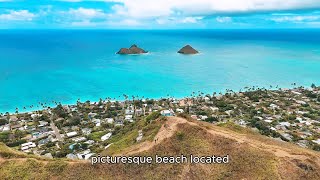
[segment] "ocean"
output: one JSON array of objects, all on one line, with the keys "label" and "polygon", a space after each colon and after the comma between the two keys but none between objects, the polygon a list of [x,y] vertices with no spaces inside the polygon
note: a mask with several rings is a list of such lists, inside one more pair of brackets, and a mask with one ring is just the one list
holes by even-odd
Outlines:
[{"label": "ocean", "polygon": [[[74,104],[79,98],[82,102],[87,100],[96,101],[107,98],[124,99],[123,94],[146,98],[174,97],[179,98],[190,96],[192,92],[209,94],[223,92],[227,89],[238,91],[242,88],[254,86],[290,88],[292,83],[303,86],[309,86],[313,83],[320,86],[320,30],[310,30],[297,29],[293,30],[0,30],[0,112],[15,112],[16,107],[21,111],[29,111],[41,108],[38,103],[46,103],[52,107],[54,101],[64,104]],[[122,47],[130,47],[133,43],[150,52],[144,55],[117,55],[116,52]],[[181,55],[176,52],[186,44],[189,44],[199,51],[199,55]],[[34,108],[30,108],[32,104]]]}]

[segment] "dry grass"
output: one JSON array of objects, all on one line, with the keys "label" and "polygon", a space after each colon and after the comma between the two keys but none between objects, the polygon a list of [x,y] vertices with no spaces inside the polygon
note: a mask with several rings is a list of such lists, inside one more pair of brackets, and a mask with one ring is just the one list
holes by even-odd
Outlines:
[{"label": "dry grass", "polygon": [[[304,150],[295,146],[284,143],[279,143],[267,138],[251,133],[246,134],[246,130],[240,129],[237,126],[235,131],[221,127],[215,127],[209,124],[193,122],[193,125],[188,123],[178,124],[175,134],[154,145],[146,151],[141,152],[136,155],[146,155],[150,156],[161,155],[170,155],[174,156],[182,154],[188,156],[191,154],[200,156],[217,155],[223,155],[230,154],[230,164],[170,164],[130,165],[117,164],[113,165],[97,165],[93,166],[89,163],[84,163],[70,162],[62,160],[58,161],[42,161],[11,152],[10,159],[2,159],[0,162],[0,175],[1,179],[309,179],[320,179],[319,154],[309,150]],[[247,142],[239,142],[236,138],[243,139],[248,138],[256,143],[260,143],[271,148],[278,148],[289,154],[294,152],[299,155],[306,154],[306,159],[300,159],[295,156],[285,157],[280,157],[275,153],[271,151],[267,151],[257,146],[252,146]],[[148,132],[153,136],[152,128],[148,128]],[[228,133],[228,136],[223,136],[222,132]],[[5,149],[7,155],[11,150]],[[211,133],[216,131],[220,133]],[[153,127],[158,129],[158,126]]]}]

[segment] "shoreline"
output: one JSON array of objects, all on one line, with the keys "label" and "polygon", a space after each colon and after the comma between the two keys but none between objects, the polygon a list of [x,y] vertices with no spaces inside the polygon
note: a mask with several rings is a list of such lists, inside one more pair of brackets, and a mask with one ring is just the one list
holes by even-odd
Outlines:
[{"label": "shoreline", "polygon": [[[52,109],[58,106],[58,105],[67,106],[75,106],[77,103],[80,98],[80,104],[81,103],[85,103],[86,101],[90,101],[90,104],[94,104],[99,103],[100,99],[104,102],[124,102],[129,101],[129,102],[133,101],[132,96],[133,95],[127,95],[128,99],[127,100],[122,96],[119,98],[112,98],[110,97],[107,101],[107,98],[94,98],[98,100],[96,100],[88,99],[83,101],[81,97],[76,99],[78,100],[70,100],[73,102],[69,102],[63,103],[63,102],[56,104],[53,105],[55,106],[50,106],[54,104],[52,104],[45,102],[48,107],[45,108],[35,108],[33,107],[32,109],[28,108],[25,110],[19,108],[18,114],[22,114],[31,113],[35,112],[40,111],[48,110],[48,108]],[[244,87],[239,90],[235,91],[236,90],[227,89],[222,92],[217,92],[205,93],[201,94],[201,91],[199,91],[195,92],[193,98],[198,97],[201,95],[201,97],[205,97],[207,95],[213,96],[213,93],[216,93],[216,97],[220,95],[222,96],[226,95],[227,91],[230,90],[234,93],[249,92],[247,91],[242,91],[246,88]],[[171,95],[164,97],[150,98],[142,96],[139,96],[139,98],[134,100],[153,100],[158,101],[162,99],[171,99],[179,101],[187,99],[193,97],[189,96],[194,92],[190,92],[188,96],[181,97],[173,96],[169,96]],[[310,87],[304,86],[300,86],[296,85],[288,88],[285,88],[276,86],[274,86],[279,88],[269,88],[254,86],[248,88],[253,88],[253,87],[257,88],[257,89],[253,90],[251,90],[252,92],[256,91],[260,88],[261,89],[265,89],[269,91],[280,91],[298,89],[302,87],[302,88],[306,89],[310,89]],[[12,115],[17,114],[16,111],[7,111],[1,112],[0,110],[0,114],[6,115],[4,114],[8,113]],[[38,106],[38,104],[36,105],[31,105],[34,106]],[[140,97],[144,97],[145,98],[140,98]],[[25,106],[27,107],[31,106],[29,105],[30,106]]]}]

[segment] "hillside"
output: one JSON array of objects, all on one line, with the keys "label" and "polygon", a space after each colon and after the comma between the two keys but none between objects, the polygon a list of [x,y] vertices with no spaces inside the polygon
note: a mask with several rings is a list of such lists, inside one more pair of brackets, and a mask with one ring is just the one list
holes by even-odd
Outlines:
[{"label": "hillside", "polygon": [[[120,164],[108,165],[104,164],[92,166],[89,162],[79,161],[55,160],[47,160],[24,154],[14,151],[1,144],[0,147],[0,177],[7,179],[42,179],[46,178],[53,179],[320,179],[320,154],[314,151],[303,149],[297,146],[283,142],[279,142],[255,133],[247,129],[231,124],[226,124],[222,127],[216,126],[203,122],[194,121],[176,117],[171,117],[166,119],[154,139],[158,141],[145,141],[139,144],[133,145],[115,154],[120,155],[139,155],[144,156],[167,155],[189,155],[191,154],[200,156],[219,155],[224,155],[229,154],[230,158],[229,164],[174,164],[126,165]],[[107,150],[104,154],[108,154]]]}]

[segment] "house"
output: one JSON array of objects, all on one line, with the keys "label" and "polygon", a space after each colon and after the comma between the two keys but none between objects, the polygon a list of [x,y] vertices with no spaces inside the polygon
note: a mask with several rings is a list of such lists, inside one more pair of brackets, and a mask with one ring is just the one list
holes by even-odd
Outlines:
[{"label": "house", "polygon": [[81,130],[83,135],[87,135],[91,134],[92,130],[89,128],[84,128]]},{"label": "house", "polygon": [[31,118],[34,119],[38,117],[41,117],[43,115],[41,114],[31,114]]},{"label": "house", "polygon": [[48,122],[44,121],[39,121],[39,123],[38,127],[43,127],[48,125]]},{"label": "house", "polygon": [[94,141],[93,140],[89,140],[83,143],[90,145],[94,144]]},{"label": "house", "polygon": [[280,122],[279,125],[282,126],[290,127],[292,125],[288,122]]},{"label": "house", "polygon": [[210,100],[210,98],[206,96],[207,97],[204,97],[205,102],[209,102]]},{"label": "house", "polygon": [[125,115],[133,115],[134,114],[134,110],[128,109],[125,110]]},{"label": "house", "polygon": [[78,137],[71,139],[75,142],[80,142],[88,140],[84,137]]},{"label": "house", "polygon": [[201,115],[199,116],[201,120],[206,120],[208,117],[209,116]]},{"label": "house", "polygon": [[88,112],[88,117],[91,119],[95,117],[97,114],[98,113],[94,113],[90,112],[89,114]]},{"label": "house", "polygon": [[99,119],[93,119],[92,122],[96,124],[97,127],[101,126],[101,120]]},{"label": "house", "polygon": [[112,124],[114,123],[114,119],[112,118],[107,118],[106,121],[107,123]]},{"label": "house", "polygon": [[48,138],[43,139],[39,140],[38,144],[38,148],[39,147],[48,143],[49,141],[50,143],[50,139]]},{"label": "house", "polygon": [[235,122],[235,123],[241,126],[245,127],[247,123],[245,121],[241,119],[236,121]]},{"label": "house", "polygon": [[134,117],[131,115],[125,115],[125,120],[130,121],[128,122],[133,122],[132,118]]},{"label": "house", "polygon": [[312,140],[312,142],[313,142],[320,145],[320,139],[316,139],[318,140]]},{"label": "house", "polygon": [[306,105],[308,103],[304,102],[306,101],[296,100],[296,103],[303,105]]},{"label": "house", "polygon": [[174,113],[172,111],[168,110],[163,110],[160,112],[162,116],[174,116]]},{"label": "house", "polygon": [[72,132],[70,132],[66,133],[67,137],[69,138],[77,135],[78,133],[74,131]]},{"label": "house", "polygon": [[28,150],[28,149],[36,147],[36,144],[32,142],[29,142],[21,144],[21,150],[24,151]]},{"label": "house", "polygon": [[288,141],[292,141],[293,136],[287,133],[280,133],[282,137],[288,140]]},{"label": "house", "polygon": [[35,131],[37,132],[32,132],[32,138],[38,138],[40,136],[40,132]]},{"label": "house", "polygon": [[135,110],[135,114],[136,116],[140,116],[144,115],[143,110],[144,109],[140,108]]},{"label": "house", "polygon": [[105,135],[101,137],[101,141],[103,141],[107,140],[111,137],[112,133],[110,132]]},{"label": "house", "polygon": [[279,106],[274,104],[270,104],[270,107],[273,109],[278,109],[279,107]]},{"label": "house", "polygon": [[3,132],[6,131],[10,131],[10,127],[11,128],[9,124],[5,125],[4,125],[2,130]]},{"label": "house", "polygon": [[176,111],[178,113],[184,113],[184,110],[179,108],[177,108]]},{"label": "house", "polygon": [[115,122],[115,126],[123,126],[124,125],[122,120],[116,120]]},{"label": "house", "polygon": [[77,154],[77,158],[83,160],[88,160],[92,155],[93,157],[94,153],[89,153],[91,152],[89,148],[88,150],[86,150],[82,152]]},{"label": "house", "polygon": [[273,121],[269,119],[264,119],[264,121],[268,123],[272,123]]}]

